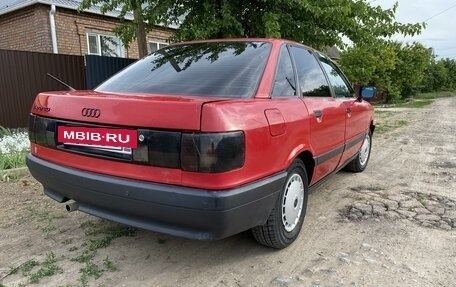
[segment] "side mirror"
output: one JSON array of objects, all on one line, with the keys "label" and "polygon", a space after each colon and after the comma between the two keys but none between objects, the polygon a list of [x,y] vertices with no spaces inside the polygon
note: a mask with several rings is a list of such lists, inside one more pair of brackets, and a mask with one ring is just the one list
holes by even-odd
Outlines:
[{"label": "side mirror", "polygon": [[367,100],[369,100],[375,97],[376,95],[376,88],[371,86],[364,86],[360,88],[358,97],[356,98],[360,101],[364,99]]}]

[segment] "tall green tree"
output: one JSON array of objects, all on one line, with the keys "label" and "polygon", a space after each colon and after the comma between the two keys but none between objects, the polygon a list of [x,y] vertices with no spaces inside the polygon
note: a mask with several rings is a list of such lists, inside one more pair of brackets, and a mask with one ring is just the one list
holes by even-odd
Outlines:
[{"label": "tall green tree", "polygon": [[456,61],[455,59],[451,59],[447,58],[446,59],[442,59],[441,61],[447,70],[448,71],[448,75],[447,88],[452,89],[456,89]]},{"label": "tall green tree", "polygon": [[432,54],[428,48],[419,43],[404,44],[397,42],[393,43],[397,58],[395,67],[391,74],[392,79],[400,90],[400,95],[402,99],[410,97],[421,89],[422,89],[425,72],[431,62]]},{"label": "tall green tree", "polygon": [[404,44],[399,42],[382,40],[378,40],[367,45],[363,44],[355,45],[342,52],[340,62],[350,80],[358,84],[371,85],[375,86],[386,93],[387,101],[410,97],[417,91],[423,88],[425,75],[433,57],[428,48],[419,43]]},{"label": "tall green tree", "polygon": [[443,61],[437,61],[433,60],[428,67],[425,72],[425,79],[423,83],[424,85],[424,91],[428,92],[440,90],[447,87],[451,81],[448,70],[445,65]]},{"label": "tall green tree", "polygon": [[[387,37],[397,33],[405,35],[416,35],[424,27],[424,23],[405,24],[395,21],[395,14],[398,4],[389,9],[383,9],[379,6],[373,6],[366,0],[324,0],[320,1],[308,0],[180,0],[173,1],[169,0],[83,0],[80,9],[86,9],[94,5],[99,5],[104,13],[116,9],[120,11],[121,24],[115,31],[126,45],[132,42],[138,35],[135,30],[142,23],[146,32],[158,24],[166,25],[175,24],[179,25],[173,40],[178,41],[186,40],[237,37],[276,37],[286,38],[307,44],[317,48],[335,45],[344,47],[343,36],[349,39],[354,43],[368,43],[380,37]],[[133,12],[135,7],[141,7],[141,17],[135,17],[135,21],[125,21],[125,15],[129,12]]]}]

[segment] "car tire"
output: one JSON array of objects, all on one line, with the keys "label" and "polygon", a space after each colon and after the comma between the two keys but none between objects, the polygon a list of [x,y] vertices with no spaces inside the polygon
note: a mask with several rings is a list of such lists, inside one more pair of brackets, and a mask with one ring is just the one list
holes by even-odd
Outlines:
[{"label": "car tire", "polygon": [[260,244],[277,249],[281,249],[286,247],[293,243],[298,236],[302,226],[306,212],[308,193],[308,181],[305,167],[302,161],[297,158],[288,169],[288,174],[283,188],[265,224],[261,226],[257,226],[252,229],[253,236]]},{"label": "car tire", "polygon": [[362,145],[358,153],[354,159],[347,165],[345,169],[349,171],[357,173],[360,172],[364,171],[367,166],[370,156],[371,152],[372,140],[372,133],[370,132],[369,131],[363,141]]}]

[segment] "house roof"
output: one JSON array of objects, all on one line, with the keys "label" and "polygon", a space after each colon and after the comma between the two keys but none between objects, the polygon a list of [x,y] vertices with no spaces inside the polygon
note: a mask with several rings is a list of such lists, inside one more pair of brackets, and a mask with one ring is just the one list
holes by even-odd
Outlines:
[{"label": "house roof", "polygon": [[[70,9],[73,10],[77,10],[82,0],[2,0],[0,4],[0,15],[6,14],[35,4],[54,5],[57,7]],[[113,17],[118,17],[121,11],[111,11],[104,13],[106,14],[101,13],[100,6],[95,5],[88,9],[84,10],[85,12]],[[126,13],[125,18],[129,20],[133,20],[133,13]]]},{"label": "house roof", "polygon": [[331,59],[336,60],[340,60],[340,53],[339,49],[336,46],[326,47],[326,53]]},{"label": "house roof", "polygon": [[[73,10],[77,10],[82,0],[1,0],[0,7],[0,15],[6,14],[35,4],[54,5],[57,7],[70,9]],[[101,11],[100,6],[95,5],[83,11],[85,12],[117,18],[120,14],[120,11],[109,11],[103,14]],[[133,13],[128,13],[125,15],[125,19],[129,20],[133,20]],[[177,29],[179,26],[175,24],[172,24],[167,27],[170,28]],[[160,24],[159,24],[159,26],[165,26]]]}]

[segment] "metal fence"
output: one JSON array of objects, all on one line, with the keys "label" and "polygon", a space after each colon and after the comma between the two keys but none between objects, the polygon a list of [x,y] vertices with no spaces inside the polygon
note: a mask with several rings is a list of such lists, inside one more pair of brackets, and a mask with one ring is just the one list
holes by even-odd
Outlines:
[{"label": "metal fence", "polygon": [[136,59],[120,58],[107,57],[92,55],[86,55],[86,77],[87,89],[92,89],[112,75],[116,73],[132,63],[136,61]]},{"label": "metal fence", "polygon": [[47,73],[51,74],[72,86],[76,89],[91,89],[103,81],[135,60],[118,58],[95,56],[86,56],[86,59],[82,56],[40,53],[32,52],[5,50],[0,49],[0,126],[11,128],[27,127],[28,123],[28,115],[35,96],[40,92],[47,91],[66,90],[66,87],[54,80],[46,76]]}]

